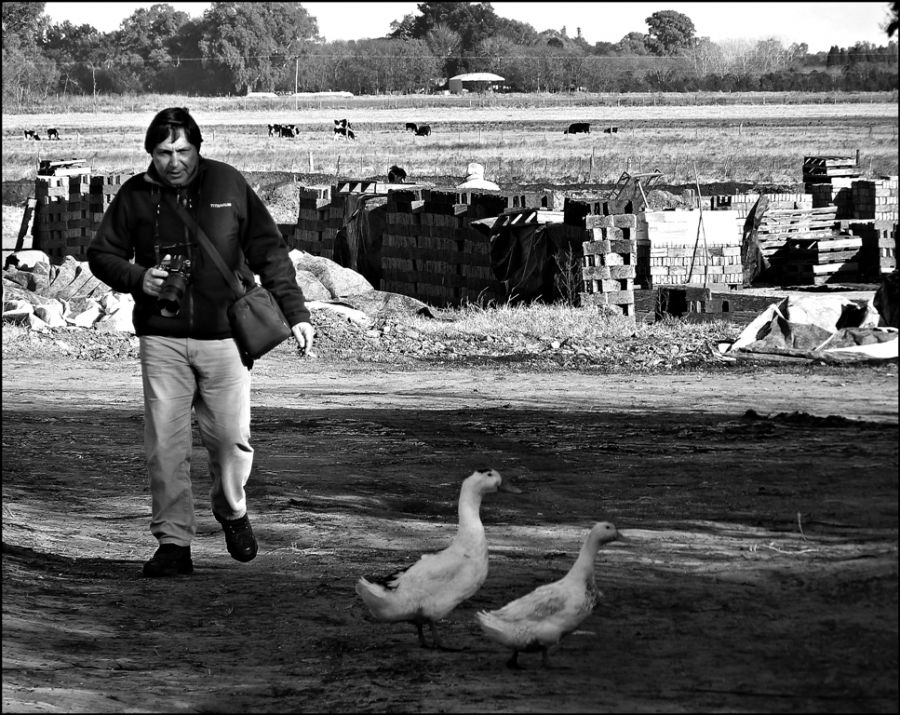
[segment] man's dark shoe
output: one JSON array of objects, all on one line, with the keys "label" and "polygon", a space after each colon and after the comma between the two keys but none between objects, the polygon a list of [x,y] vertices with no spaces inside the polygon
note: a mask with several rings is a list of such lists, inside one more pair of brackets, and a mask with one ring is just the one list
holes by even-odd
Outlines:
[{"label": "man's dark shoe", "polygon": [[247,562],[254,559],[258,551],[258,546],[247,515],[235,520],[225,520],[216,515],[216,519],[221,523],[225,536],[228,551],[234,559],[243,562]]},{"label": "man's dark shoe", "polygon": [[190,546],[183,547],[173,544],[161,544],[151,559],[144,564],[143,571],[144,576],[153,577],[170,577],[180,575],[188,575],[193,573],[193,569]]}]

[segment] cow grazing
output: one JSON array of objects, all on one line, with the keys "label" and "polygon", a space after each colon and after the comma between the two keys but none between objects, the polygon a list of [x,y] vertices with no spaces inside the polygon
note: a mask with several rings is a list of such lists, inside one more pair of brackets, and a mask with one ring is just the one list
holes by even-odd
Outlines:
[{"label": "cow grazing", "polygon": [[404,169],[398,166],[394,165],[390,167],[388,174],[388,182],[392,184],[402,183],[405,182],[407,175]]},{"label": "cow grazing", "polygon": [[35,130],[25,129],[27,130],[23,130],[24,135],[24,139],[28,140],[29,139],[40,141],[40,137],[39,133]]},{"label": "cow grazing", "polygon": [[604,133],[608,134],[617,133],[618,129],[617,127],[608,127],[603,130],[603,134]]},{"label": "cow grazing", "polygon": [[405,125],[405,130],[408,131],[417,132],[418,128],[416,123],[407,122]]},{"label": "cow grazing", "polygon": [[279,124],[268,124],[268,136],[272,137],[280,135],[281,125]]},{"label": "cow grazing", "polygon": [[287,125],[280,125],[280,136],[292,138],[299,135],[299,128],[293,124]]},{"label": "cow grazing", "polygon": [[422,125],[417,128],[415,135],[418,136],[429,136],[431,133],[431,129],[429,125]]},{"label": "cow grazing", "polygon": [[49,128],[47,131],[48,136],[48,140],[60,140],[59,132],[57,128]]},{"label": "cow grazing", "polygon": [[564,132],[564,134],[590,133],[590,124],[585,122],[581,122],[579,123],[574,123],[570,124],[568,128]]},{"label": "cow grazing", "polygon": [[347,119],[343,119],[339,120],[334,120],[334,133],[333,138],[336,139],[341,136],[348,139],[355,139],[355,135]]}]

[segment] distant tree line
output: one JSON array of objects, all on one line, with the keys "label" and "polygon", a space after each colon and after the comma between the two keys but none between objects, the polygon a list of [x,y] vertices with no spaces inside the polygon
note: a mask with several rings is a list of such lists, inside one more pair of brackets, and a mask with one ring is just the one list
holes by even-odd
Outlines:
[{"label": "distant tree line", "polygon": [[[783,45],[780,40],[715,42],[697,37],[691,18],[671,10],[657,11],[646,19],[647,32],[629,32],[617,43],[599,42],[591,45],[582,38],[580,27],[571,38],[566,29],[537,31],[529,24],[497,16],[490,3],[422,2],[417,13],[392,22],[388,37],[355,41],[323,42],[316,21],[299,2],[216,2],[197,20],[165,3],[134,11],[114,32],[102,33],[89,24],[50,23],[42,2],[3,2],[2,7],[3,39],[3,101],[17,105],[60,94],[166,93],[212,96],[261,91],[283,92],[348,91],[355,94],[428,93],[442,90],[450,76],[463,72],[491,72],[504,76],[501,92],[621,92],[897,90],[898,82],[897,41],[881,46],[860,42],[848,48],[832,47],[828,52],[809,53],[806,44]],[[892,4],[893,21],[884,28],[889,39],[896,29],[897,2]]]}]

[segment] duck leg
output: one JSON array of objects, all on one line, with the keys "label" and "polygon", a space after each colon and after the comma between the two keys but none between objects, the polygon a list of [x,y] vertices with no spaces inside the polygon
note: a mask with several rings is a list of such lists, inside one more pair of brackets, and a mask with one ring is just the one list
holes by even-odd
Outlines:
[{"label": "duck leg", "polygon": [[435,623],[431,621],[430,626],[434,645],[433,646],[435,649],[449,652],[458,652],[464,649],[461,648],[446,646],[440,640]]},{"label": "duck leg", "polygon": [[553,669],[549,661],[548,648],[544,647],[542,650],[542,666],[547,669]]}]

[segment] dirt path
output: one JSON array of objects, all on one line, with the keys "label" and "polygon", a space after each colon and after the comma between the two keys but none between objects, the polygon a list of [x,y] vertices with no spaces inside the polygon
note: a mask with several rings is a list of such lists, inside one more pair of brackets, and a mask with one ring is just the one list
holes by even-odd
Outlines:
[{"label": "dirt path", "polygon": [[[153,550],[141,446],[142,414],[138,366],[49,361],[3,360],[3,712],[424,712],[616,711],[621,712],[896,712],[898,705],[897,496],[897,365],[874,369],[745,369],[733,372],[630,377],[480,369],[408,370],[264,360],[254,370],[253,437],[257,457],[248,495],[261,553],[251,565],[231,561],[209,509],[204,451],[194,450],[195,494],[200,522],[193,577],[159,582],[140,577],[140,565]],[[439,624],[443,638],[459,652],[421,650],[413,626],[374,623],[352,590],[359,575],[385,573],[447,543],[453,534],[459,484],[475,467],[494,466],[523,493],[488,495],[481,510],[491,548],[491,571],[483,589]],[[509,653],[481,636],[473,617],[478,609],[495,607],[567,571],[590,524],[612,520],[628,538],[604,548],[597,559],[598,581],[605,595],[598,610],[550,656],[554,669],[542,669],[539,656],[524,654],[522,672],[503,667]]]}]

